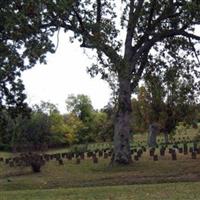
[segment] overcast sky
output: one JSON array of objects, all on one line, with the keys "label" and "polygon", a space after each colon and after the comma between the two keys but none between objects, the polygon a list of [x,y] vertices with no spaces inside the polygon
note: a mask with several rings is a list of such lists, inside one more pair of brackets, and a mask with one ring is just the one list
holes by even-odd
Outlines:
[{"label": "overcast sky", "polygon": [[65,100],[66,100],[69,94],[84,94],[89,96],[95,109],[99,109],[104,107],[108,102],[110,97],[111,91],[107,83],[99,78],[91,78],[89,74],[86,71],[86,67],[91,65],[92,61],[83,53],[83,49],[79,47],[80,45],[79,43],[75,43],[71,44],[68,37],[61,32],[59,42],[59,46],[55,54],[49,54],[47,57],[47,65],[42,65],[38,64],[31,69],[24,72],[22,76],[25,85],[26,91],[28,98],[27,100],[30,105],[37,104],[41,101],[47,101],[56,104],[61,112],[64,113],[66,112]]}]

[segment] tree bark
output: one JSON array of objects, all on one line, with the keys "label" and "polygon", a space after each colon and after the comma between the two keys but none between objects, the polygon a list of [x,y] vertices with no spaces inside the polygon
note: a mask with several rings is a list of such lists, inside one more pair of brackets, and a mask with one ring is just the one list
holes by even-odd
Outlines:
[{"label": "tree bark", "polygon": [[119,74],[119,90],[118,109],[115,117],[114,130],[114,150],[112,158],[112,163],[123,164],[130,164],[132,161],[131,156],[130,143],[131,135],[130,130],[131,132],[130,126],[130,122],[132,109],[131,104],[131,83],[130,78],[124,77],[125,76],[121,77],[120,76]]}]

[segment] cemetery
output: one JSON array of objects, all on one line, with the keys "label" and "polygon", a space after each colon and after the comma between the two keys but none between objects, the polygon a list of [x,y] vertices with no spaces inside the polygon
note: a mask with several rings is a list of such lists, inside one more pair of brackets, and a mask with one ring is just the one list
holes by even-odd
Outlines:
[{"label": "cemetery", "polygon": [[[192,130],[190,135],[180,134],[169,139],[169,143],[165,144],[165,140],[163,135],[159,134],[156,139],[156,145],[150,148],[148,144],[149,135],[142,136],[138,135],[135,140],[131,145],[131,152],[133,163],[128,166],[111,166],[110,162],[112,154],[112,143],[97,143],[88,145],[87,149],[82,145],[76,145],[71,148],[65,149],[56,149],[45,152],[19,153],[12,154],[0,152],[0,191],[4,191],[6,199],[13,198],[12,193],[6,192],[5,191],[25,190],[33,192],[38,190],[43,191],[50,189],[62,188],[61,193],[65,191],[67,195],[70,190],[77,190],[77,187],[81,192],[81,187],[87,188],[88,192],[87,197],[91,191],[91,200],[96,196],[96,189],[101,191],[99,199],[104,198],[109,200],[109,192],[105,193],[103,187],[109,186],[111,196],[112,197],[113,193],[118,187],[122,188],[125,187],[126,194],[124,200],[128,192],[131,197],[135,195],[132,191],[143,185],[145,194],[142,193],[137,195],[146,195],[148,188],[144,188],[148,185],[154,192],[154,188],[161,187],[160,191],[155,191],[149,198],[155,199],[155,193],[163,193],[163,199],[167,198],[167,194],[161,186],[169,187],[169,192],[174,193],[170,190],[173,190],[172,186],[179,188],[185,187],[189,188],[192,187],[195,192],[194,195],[198,193],[200,170],[200,141],[195,139],[198,134],[198,130]],[[75,195],[77,197],[69,197],[69,199],[82,198]],[[113,199],[119,199],[114,194]],[[136,199],[140,199],[140,197],[135,196]],[[196,196],[191,195],[191,199]]]},{"label": "cemetery", "polygon": [[0,194],[0,200],[189,200],[200,200],[200,59],[200,0],[57,0],[0,0],[0,7]]}]

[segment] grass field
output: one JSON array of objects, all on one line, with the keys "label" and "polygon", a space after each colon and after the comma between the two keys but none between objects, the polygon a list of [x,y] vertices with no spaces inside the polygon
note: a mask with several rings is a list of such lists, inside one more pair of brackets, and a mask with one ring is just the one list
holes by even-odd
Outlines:
[{"label": "grass field", "polygon": [[59,165],[57,161],[51,161],[46,163],[43,167],[41,173],[32,173],[30,168],[26,167],[22,168],[18,167],[12,168],[0,162],[0,191],[7,190],[42,189],[50,189],[63,187],[67,188],[71,187],[96,186],[124,185],[144,183],[157,183],[172,182],[195,181],[200,181],[200,157],[198,154],[196,160],[191,159],[191,154],[186,155],[180,154],[177,155],[177,161],[172,161],[169,153],[164,157],[159,156],[159,161],[153,161],[151,156],[150,158],[147,151],[139,161],[135,161],[131,166],[117,166],[111,167],[109,166],[110,158],[106,159],[101,158],[97,164],[93,164],[92,159],[86,159],[80,162],[82,163],[77,165],[75,160],[64,160],[64,165]]},{"label": "grass field", "polygon": [[[85,160],[81,160],[81,164],[76,164],[76,159],[70,160],[64,159],[64,165],[59,165],[55,159],[46,163],[42,168],[41,173],[33,173],[30,167],[11,167],[0,161],[0,200],[9,200],[13,199],[18,200],[41,200],[65,200],[91,200],[95,199],[110,200],[126,200],[145,199],[149,200],[158,199],[170,199],[174,200],[178,199],[183,200],[189,199],[200,200],[200,154],[197,154],[197,159],[191,159],[191,154],[184,155],[179,153],[177,155],[177,160],[175,161],[171,159],[171,155],[167,152],[165,156],[159,156],[159,161],[153,161],[152,157],[149,156],[149,150],[142,155],[139,161],[134,161],[132,165],[128,166],[109,166],[110,158],[106,159],[100,158],[98,163],[94,164],[91,158],[86,158]],[[110,144],[94,144],[90,146],[92,150],[99,146],[107,147]],[[70,149],[63,149],[59,150],[52,150],[48,153],[60,153],[68,151]],[[15,156],[10,153],[0,152],[0,157],[9,157]],[[135,138],[138,143],[145,140],[146,136],[136,136]],[[159,149],[157,149],[155,154],[159,155]],[[191,136],[194,137],[195,133]]]},{"label": "grass field", "polygon": [[200,200],[200,191],[199,189],[200,185],[200,181],[195,183],[187,183],[153,184],[142,184],[138,185],[116,186],[90,187],[80,188],[73,188],[63,189],[63,188],[47,190],[32,190],[10,191],[4,191],[0,193],[0,200],[14,200],[12,199],[19,200]]}]

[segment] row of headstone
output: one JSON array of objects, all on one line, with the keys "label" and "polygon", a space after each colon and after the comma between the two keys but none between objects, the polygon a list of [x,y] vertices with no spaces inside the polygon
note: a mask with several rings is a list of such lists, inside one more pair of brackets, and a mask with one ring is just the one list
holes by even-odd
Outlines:
[{"label": "row of headstone", "polygon": [[34,153],[28,153],[26,154],[22,154],[18,156],[11,158],[0,158],[1,162],[3,162],[7,165],[11,167],[26,167],[30,166],[32,168],[33,172],[40,172],[40,168],[45,164],[45,161],[41,155]]},{"label": "row of headstone", "polygon": [[[83,152],[77,153],[73,152],[50,154],[39,155],[37,159],[40,164],[42,165],[46,162],[51,161],[49,160],[54,160],[58,161],[59,165],[63,165],[64,164],[63,160],[66,159],[70,160],[75,159],[76,159],[76,163],[78,164],[87,157],[88,158],[92,158],[93,162],[96,163],[98,162],[98,156],[99,158],[104,157],[102,158],[106,159],[112,156],[112,154],[113,150],[108,148],[107,149],[101,150],[89,151],[85,153]],[[172,148],[169,148],[169,152],[172,156],[172,160],[176,160],[177,159],[176,155],[177,151],[179,153],[183,153],[185,156],[189,152],[191,153],[192,159],[196,159],[198,153],[199,155],[200,153],[200,148],[197,147],[197,143],[194,143],[193,147],[188,147],[187,143],[184,143],[183,147],[178,147],[178,145],[174,144]],[[30,163],[30,158],[33,159],[33,155],[32,157],[30,152],[30,156],[29,154],[21,154],[20,156],[12,158],[8,158],[4,159],[3,157],[0,158],[0,162],[4,162],[10,166],[10,167],[19,166],[29,166],[31,162]],[[131,149],[131,154],[134,155],[134,160],[139,160],[139,159],[142,155],[147,150],[145,146],[140,146],[142,147],[138,148]],[[158,156],[154,154],[156,149],[155,147],[151,148],[150,147],[149,153],[152,158],[153,156],[153,160],[158,160]],[[166,148],[167,150],[166,146],[162,146],[160,149],[160,156],[165,156]]]},{"label": "row of headstone", "polygon": [[[168,132],[164,129],[162,129],[160,128],[160,124],[155,122],[155,123],[150,124],[149,126],[148,133],[147,144],[150,148],[155,147],[159,146],[158,145],[157,142],[157,138],[158,134],[162,131],[164,135],[164,142],[165,144],[169,144]],[[183,138],[179,137],[178,139],[174,138],[173,137],[173,141],[180,142],[178,143],[183,142],[194,142],[196,141],[192,141],[190,137],[188,136],[186,137],[181,137]],[[160,140],[159,141],[160,143]]]},{"label": "row of headstone", "polygon": [[29,166],[31,162],[31,160],[36,162],[36,154],[37,156],[37,160],[39,160],[42,164],[42,165],[46,162],[53,161],[51,160],[55,160],[60,164],[58,165],[63,165],[64,163],[63,159],[73,160],[71,159],[76,159],[76,164],[80,163],[79,159],[80,160],[84,160],[86,158],[84,157],[90,158],[92,159],[94,163],[98,163],[98,158],[102,157],[105,159],[106,159],[112,156],[112,149],[107,149],[103,150],[95,150],[93,153],[92,151],[77,153],[69,152],[71,153],[65,153],[45,154],[41,155],[39,154],[25,153],[15,157],[11,158],[5,158],[1,157],[0,160],[0,162],[3,162],[11,167],[24,166]]},{"label": "row of headstone", "polygon": [[[185,142],[183,146],[184,147],[178,147],[178,145],[177,144],[173,145],[173,147],[172,148],[168,148],[168,153],[172,155],[171,156],[172,160],[177,160],[177,153],[180,153],[186,155],[189,153],[191,153],[191,157],[192,159],[196,159],[197,158],[197,154],[200,154],[200,148],[197,147],[197,143],[194,143],[192,147],[188,147],[188,146]],[[149,151],[149,155],[153,157],[153,160],[158,160],[157,155],[155,155],[155,152],[156,148],[150,148]],[[167,150],[165,146],[162,146],[160,149],[160,156],[165,156],[165,154],[166,150]]]}]

